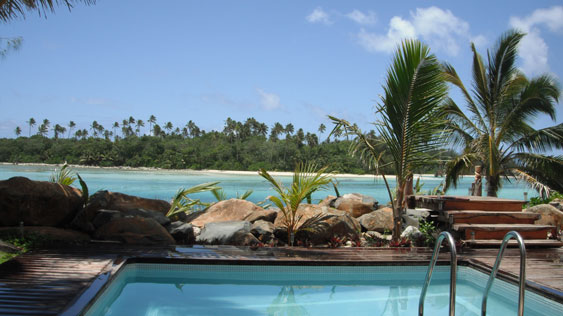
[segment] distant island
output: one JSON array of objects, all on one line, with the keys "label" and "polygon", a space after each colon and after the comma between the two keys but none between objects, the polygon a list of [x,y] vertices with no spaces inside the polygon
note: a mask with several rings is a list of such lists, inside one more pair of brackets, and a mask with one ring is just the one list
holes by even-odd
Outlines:
[{"label": "distant island", "polygon": [[[0,161],[12,163],[37,163],[60,164],[66,162],[77,165],[109,167],[141,167],[171,169],[257,171],[261,168],[277,171],[292,171],[296,163],[302,161],[311,161],[323,166],[328,166],[331,172],[354,174],[374,174],[359,158],[348,154],[352,142],[340,133],[329,135],[324,124],[319,125],[318,133],[305,132],[302,128],[296,129],[291,123],[286,125],[276,123],[270,128],[265,124],[250,118],[243,122],[227,119],[223,130],[206,132],[190,120],[185,126],[174,127],[171,122],[164,123],[162,128],[157,122],[155,117],[151,116],[147,122],[132,117],[113,124],[111,128],[106,128],[94,120],[88,129],[79,129],[72,121],[65,125],[55,124],[52,128],[50,120],[46,119],[38,126],[33,118],[27,121],[28,137],[22,135],[22,128],[16,128],[16,138],[0,138]],[[436,174],[441,172],[443,166],[438,163],[430,163],[416,173],[427,174]],[[456,152],[443,150],[434,154],[445,160],[456,155]],[[374,139],[378,138],[373,130],[366,135]],[[393,174],[392,168],[384,167],[384,173]],[[382,143],[378,149],[383,152],[386,146]],[[147,134],[143,133],[144,124],[148,125]]]}]

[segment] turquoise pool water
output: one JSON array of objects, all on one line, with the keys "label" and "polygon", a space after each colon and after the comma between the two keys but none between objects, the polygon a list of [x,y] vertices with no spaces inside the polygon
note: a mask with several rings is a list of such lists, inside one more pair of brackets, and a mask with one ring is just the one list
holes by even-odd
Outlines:
[{"label": "turquoise pool water", "polygon": [[[419,298],[427,267],[421,266],[270,266],[151,264],[137,263],[125,266],[88,311],[84,315],[225,315],[320,315],[324,316],[337,315],[417,315]],[[464,266],[458,268],[456,315],[479,315],[483,289],[489,276]],[[436,266],[425,302],[425,315],[448,315],[449,266]],[[488,315],[516,315],[518,293],[516,286],[496,279],[488,303]],[[563,315],[563,305],[549,300],[527,290],[525,302],[525,316],[548,315],[552,316]]]},{"label": "turquoise pool water", "polygon": [[[237,194],[241,195],[247,190],[254,190],[249,200],[255,203],[262,201],[269,195],[276,195],[269,183],[258,175],[232,175],[193,171],[145,170],[129,170],[90,168],[74,168],[87,183],[91,194],[99,190],[106,190],[144,197],[170,200],[179,188],[185,188],[206,182],[220,181],[219,186],[223,187],[228,198],[234,198]],[[389,198],[383,181],[372,177],[362,178],[344,177],[338,179],[340,194],[359,193],[374,197],[381,204],[387,203]],[[23,176],[35,180],[48,180],[55,167],[49,166],[0,165],[0,180],[7,179],[14,176]],[[509,183],[505,181],[503,187],[499,192],[500,198],[523,199],[523,192],[528,192],[528,197],[537,196],[535,191],[518,182]],[[452,189],[447,192],[448,195],[467,195],[468,189],[473,181],[473,177],[466,177],[461,179],[457,189]],[[441,177],[424,177],[420,180],[423,184],[423,191],[428,191],[439,185],[445,179]],[[332,188],[326,191],[316,192],[312,195],[314,200],[324,199],[328,194],[334,195]],[[207,192],[195,196],[205,202],[211,202],[215,200],[211,193]],[[278,177],[287,183],[291,181],[291,177]],[[394,179],[390,179],[390,186],[395,187]],[[79,187],[78,181],[74,186]]]}]

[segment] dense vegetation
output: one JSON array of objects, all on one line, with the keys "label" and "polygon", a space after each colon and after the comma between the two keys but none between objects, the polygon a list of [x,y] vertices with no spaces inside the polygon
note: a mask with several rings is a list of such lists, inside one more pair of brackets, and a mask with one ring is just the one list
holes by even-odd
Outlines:
[{"label": "dense vegetation", "polygon": [[[131,118],[120,123],[116,122],[113,129],[106,129],[94,120],[89,130],[76,128],[74,123],[70,122],[67,129],[58,124],[51,128],[49,120],[44,120],[35,130],[35,119],[29,120],[25,129],[30,135],[36,130],[36,134],[29,137],[18,137],[14,139],[0,139],[0,161],[16,163],[63,163],[102,166],[156,167],[160,168],[187,169],[249,170],[254,171],[264,168],[268,170],[292,171],[298,162],[309,161],[323,166],[328,165],[331,171],[360,174],[371,172],[359,159],[348,154],[350,142],[337,134],[321,141],[316,133],[306,133],[301,129],[295,130],[292,124],[283,125],[276,123],[272,128],[251,118],[242,123],[227,118],[223,131],[204,132],[191,121],[182,128],[174,128],[170,122],[164,124],[164,129],[157,124],[153,115],[153,120],[146,121],[151,135],[142,135],[141,128],[145,125],[142,121]],[[434,173],[440,169],[439,164],[429,164],[416,171],[424,173]],[[445,152],[441,154],[443,158],[450,157],[454,154]],[[323,132],[327,129],[321,124],[319,131]],[[17,128],[16,135],[21,135],[21,128]],[[385,147],[381,145],[376,149],[381,152]],[[370,137],[375,138],[375,132],[369,132]],[[391,175],[393,170],[387,170]]]}]

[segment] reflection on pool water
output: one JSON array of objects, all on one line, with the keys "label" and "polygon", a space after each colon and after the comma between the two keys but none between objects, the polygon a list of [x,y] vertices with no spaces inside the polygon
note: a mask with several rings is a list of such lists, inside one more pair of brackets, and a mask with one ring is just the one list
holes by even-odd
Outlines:
[{"label": "reflection on pool water", "polygon": [[[84,315],[313,315],[417,315],[419,298],[427,267],[423,266],[280,266],[153,264],[136,263],[125,266],[92,306]],[[489,276],[470,268],[461,266],[458,271],[456,305],[456,315],[480,315],[482,292]],[[425,302],[425,315],[448,315],[449,266],[436,266]],[[518,294],[517,287],[497,279],[488,300],[488,315],[516,315]],[[563,315],[563,305],[528,291],[525,298],[525,315]]]}]

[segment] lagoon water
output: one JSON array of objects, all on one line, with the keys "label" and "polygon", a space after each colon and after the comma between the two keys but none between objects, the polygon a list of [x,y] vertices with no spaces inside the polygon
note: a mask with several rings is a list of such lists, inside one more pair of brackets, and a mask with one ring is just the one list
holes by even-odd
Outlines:
[{"label": "lagoon water", "polygon": [[[201,183],[219,181],[228,198],[235,198],[237,194],[241,195],[247,190],[253,190],[252,195],[247,199],[255,203],[265,200],[267,196],[275,194],[269,183],[258,175],[237,175],[198,171],[115,169],[77,167],[72,169],[79,173],[89,187],[90,195],[99,190],[106,190],[149,198],[163,199],[169,201],[179,188],[187,188]],[[340,194],[352,193],[356,192],[374,197],[381,204],[387,203],[389,199],[383,180],[372,177],[337,177]],[[0,166],[0,181],[16,176],[23,176],[33,180],[40,180],[47,181],[56,167],[40,165],[11,165],[5,164]],[[536,192],[529,188],[525,184],[514,181],[510,182],[505,181],[503,187],[499,193],[500,198],[523,199],[523,193],[528,191],[528,198],[537,196]],[[462,178],[457,188],[448,190],[447,195],[466,195],[473,179],[472,175]],[[419,181],[424,184],[422,190],[427,192],[439,185],[445,179],[442,177],[425,176]],[[329,194],[335,195],[331,185],[327,190],[313,193],[313,199],[315,203]],[[193,195],[205,202],[216,201],[210,192]],[[287,184],[291,181],[291,177],[287,176],[274,177]],[[390,186],[395,187],[394,179],[390,179]],[[73,186],[80,188],[77,180]]]}]

